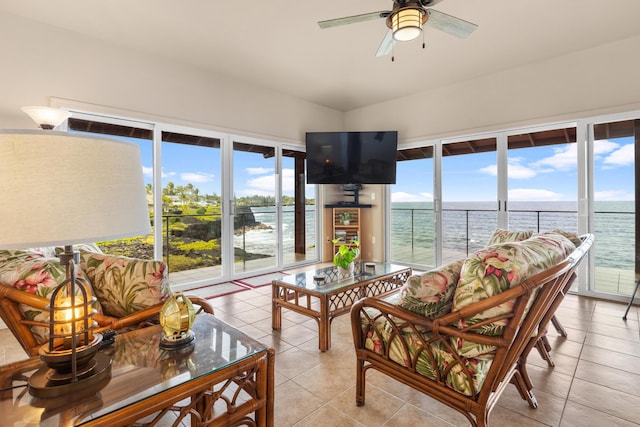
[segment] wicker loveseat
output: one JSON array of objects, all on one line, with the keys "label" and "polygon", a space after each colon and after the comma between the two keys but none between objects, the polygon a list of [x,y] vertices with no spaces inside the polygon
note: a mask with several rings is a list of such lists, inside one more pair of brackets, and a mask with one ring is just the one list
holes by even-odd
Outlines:
[{"label": "wicker loveseat", "polygon": [[365,404],[366,371],[375,369],[461,412],[475,426],[488,426],[490,411],[510,381],[533,408],[537,406],[526,368],[527,355],[543,337],[558,302],[576,277],[575,271],[593,243],[593,235],[569,238],[568,233],[547,232],[536,235],[522,241],[493,244],[465,259],[410,278],[399,293],[390,299],[370,297],[358,301],[351,310],[352,329],[357,358],[356,403],[359,407]]},{"label": "wicker loveseat", "polygon": [[[98,314],[93,317],[98,324],[96,331],[117,330],[139,326],[156,321],[163,302],[171,294],[165,262],[159,261],[135,259],[104,254],[94,245],[79,245],[80,262],[76,267],[77,275],[87,279],[96,298]],[[26,250],[0,250],[0,316],[29,356],[37,356],[39,347],[46,341],[49,297],[54,288],[66,278],[65,267],[60,264],[55,248],[35,248]],[[199,298],[189,297],[199,310],[213,313],[212,307],[205,301]]]}]

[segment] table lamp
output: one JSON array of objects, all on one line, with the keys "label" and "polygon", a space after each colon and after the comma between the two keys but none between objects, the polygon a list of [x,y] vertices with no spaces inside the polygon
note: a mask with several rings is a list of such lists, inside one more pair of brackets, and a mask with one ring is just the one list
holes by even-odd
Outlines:
[{"label": "table lamp", "polygon": [[60,257],[61,263],[66,266],[66,280],[53,291],[49,307],[49,341],[40,348],[40,356],[47,366],[35,372],[29,380],[29,392],[36,397],[55,397],[104,386],[110,379],[110,359],[98,351],[102,336],[91,333],[94,300],[87,282],[76,276],[75,266],[79,261],[79,253],[73,250],[73,244],[96,242],[151,233],[139,148],[135,143],[87,135],[50,131],[0,131],[0,193],[4,196],[0,209],[0,249],[17,249],[53,246],[64,246],[65,250]]}]

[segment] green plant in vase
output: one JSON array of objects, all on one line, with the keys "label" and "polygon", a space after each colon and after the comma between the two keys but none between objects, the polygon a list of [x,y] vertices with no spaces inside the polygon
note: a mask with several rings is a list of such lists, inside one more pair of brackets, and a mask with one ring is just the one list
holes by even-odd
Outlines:
[{"label": "green plant in vase", "polygon": [[338,250],[333,259],[334,265],[346,271],[350,274],[353,269],[353,263],[359,254],[359,242],[356,238],[350,239],[347,243],[346,239],[338,238],[332,241],[335,245],[339,245]]},{"label": "green plant in vase", "polygon": [[344,211],[346,212],[342,212],[339,214],[339,218],[343,225],[349,225],[351,220],[353,219],[352,213]]}]

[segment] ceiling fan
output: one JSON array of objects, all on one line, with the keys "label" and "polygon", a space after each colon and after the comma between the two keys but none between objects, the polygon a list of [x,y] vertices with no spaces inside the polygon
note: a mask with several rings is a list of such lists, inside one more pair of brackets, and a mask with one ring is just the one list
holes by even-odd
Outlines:
[{"label": "ceiling fan", "polygon": [[386,24],[389,29],[377,51],[376,56],[383,56],[391,53],[395,41],[406,41],[413,40],[421,34],[423,25],[427,25],[459,38],[465,38],[478,28],[475,24],[430,8],[430,7],[442,0],[393,0],[393,7],[391,11],[380,11],[345,17],[317,22],[322,29],[382,18],[386,18]]}]

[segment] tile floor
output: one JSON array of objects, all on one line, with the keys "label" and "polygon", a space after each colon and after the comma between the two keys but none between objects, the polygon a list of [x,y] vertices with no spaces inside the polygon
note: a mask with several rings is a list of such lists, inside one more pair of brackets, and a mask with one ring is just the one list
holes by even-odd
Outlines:
[{"label": "tile floor", "polygon": [[[465,418],[447,407],[373,371],[368,374],[366,406],[355,406],[355,366],[349,317],[345,315],[336,319],[332,326],[332,349],[324,354],[318,351],[317,328],[314,321],[283,309],[283,330],[271,331],[270,286],[211,299],[217,316],[274,348],[277,352],[275,372],[275,425],[279,427],[294,426],[404,426],[425,425],[432,426],[469,425]],[[569,295],[556,314],[569,333],[568,339],[557,337],[552,327],[550,336],[556,367],[550,369],[534,351],[529,358],[529,371],[535,386],[534,391],[539,403],[538,410],[531,410],[510,385],[492,412],[490,420],[492,426],[627,426],[640,425],[640,331],[637,307],[633,307],[627,321],[622,321],[625,305]],[[6,329],[0,331],[0,363],[6,363],[24,357],[24,353]]]}]

